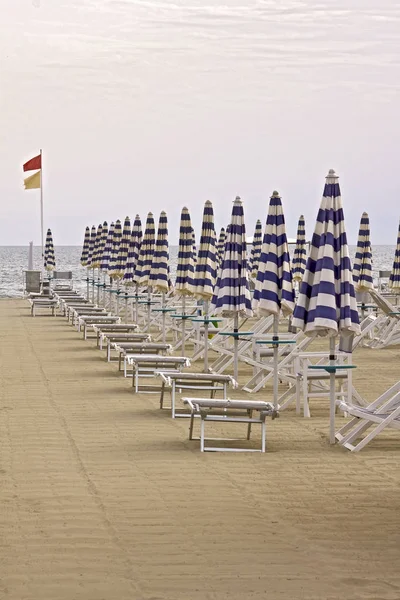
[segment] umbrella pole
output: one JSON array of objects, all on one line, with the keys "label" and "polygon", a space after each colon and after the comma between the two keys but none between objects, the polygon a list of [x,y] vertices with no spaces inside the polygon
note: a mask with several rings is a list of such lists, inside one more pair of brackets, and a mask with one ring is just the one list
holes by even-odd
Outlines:
[{"label": "umbrella pole", "polygon": [[[163,310],[162,313],[162,341],[165,345],[166,341],[166,315],[165,310]],[[165,307],[165,294],[163,291],[162,296],[162,308],[164,309]]]},{"label": "umbrella pole", "polygon": [[125,291],[125,323],[128,323],[128,292],[126,288]]},{"label": "umbrella pole", "polygon": [[[335,423],[336,401],[335,371],[330,372],[330,444],[335,444]],[[330,355],[329,357],[331,366],[335,366],[336,362],[335,349],[335,337],[330,337]]]},{"label": "umbrella pole", "polygon": [[87,300],[89,301],[90,294],[89,281],[89,266],[87,269],[87,280],[86,278],[87,284]]},{"label": "umbrella pole", "polygon": [[99,306],[100,302],[100,270],[98,267],[97,274],[97,306]]},{"label": "umbrella pole", "polygon": [[110,276],[110,285],[109,300],[109,304],[108,308],[109,312],[112,312],[112,296],[113,284],[113,280]]},{"label": "umbrella pole", "polygon": [[186,313],[185,314],[186,306],[186,297],[184,294],[182,297],[182,356],[185,356],[185,330],[186,320],[184,316]]},{"label": "umbrella pole", "polygon": [[119,304],[120,286],[120,281],[118,278],[117,282],[117,286],[116,301],[116,316],[119,317]]},{"label": "umbrella pole", "polygon": [[[273,367],[274,371],[273,384],[273,396],[274,408],[277,409],[278,407],[278,352],[279,346],[277,343],[273,345]],[[278,328],[279,330],[279,314],[275,314],[273,324],[273,341],[279,342]]]},{"label": "umbrella pole", "polygon": [[[238,381],[238,337],[236,334],[234,337],[234,377],[235,381]],[[234,333],[237,334],[238,332],[238,324],[239,318],[237,312],[234,317]]]},{"label": "umbrella pole", "polygon": [[148,287],[148,291],[147,308],[147,327],[146,329],[149,333],[150,328],[151,312],[151,289],[152,288]]},{"label": "umbrella pole", "polygon": [[139,286],[137,282],[136,284],[136,291],[135,310],[135,322],[138,323],[139,315],[139,298],[138,300]]},{"label": "umbrella pole", "polygon": [[204,372],[208,372],[209,365],[208,356],[208,318],[209,302],[208,300],[204,300],[204,313],[203,315],[205,320],[204,325]]},{"label": "umbrella pole", "polygon": [[92,271],[92,301],[94,305],[95,297],[94,283],[95,277],[95,268],[93,268]]}]

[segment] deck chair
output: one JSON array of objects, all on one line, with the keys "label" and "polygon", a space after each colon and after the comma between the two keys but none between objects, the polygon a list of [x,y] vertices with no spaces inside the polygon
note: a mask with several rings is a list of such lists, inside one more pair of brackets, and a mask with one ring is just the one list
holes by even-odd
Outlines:
[{"label": "deck chair", "polygon": [[72,271],[53,271],[53,291],[59,291],[72,290],[73,286],[72,277]]},{"label": "deck chair", "polygon": [[397,308],[386,298],[382,294],[375,290],[370,290],[370,294],[373,300],[382,313],[377,331],[374,337],[368,344],[369,347],[374,348],[381,348],[400,343],[400,318],[398,307]]},{"label": "deck chair", "polygon": [[[344,402],[340,403],[340,408],[353,417],[349,422],[339,429],[335,436],[338,442],[344,447],[351,451],[358,452],[387,427],[400,429],[400,380],[386,391],[377,399],[367,406],[362,407]],[[371,428],[374,428],[366,435],[357,442],[358,439]]]}]

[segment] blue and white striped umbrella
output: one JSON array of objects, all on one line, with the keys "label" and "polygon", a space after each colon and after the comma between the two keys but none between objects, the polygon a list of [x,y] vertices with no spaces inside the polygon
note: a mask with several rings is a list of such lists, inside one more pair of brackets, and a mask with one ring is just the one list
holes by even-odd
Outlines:
[{"label": "blue and white striped umbrella", "polygon": [[323,196],[311,244],[310,252],[293,317],[292,325],[303,330],[308,336],[325,336],[330,338],[329,358],[331,367],[330,376],[330,443],[335,444],[335,407],[336,403],[335,376],[336,357],[335,352],[335,338],[339,333],[348,336],[360,334],[359,319],[346,233],[340,188],[335,170],[330,170],[326,179]]},{"label": "blue and white striped umbrella", "polygon": [[289,254],[282,203],[278,192],[274,191],[271,197],[259,262],[252,306],[254,311],[260,315],[267,316],[271,314],[278,315],[281,310],[285,317],[293,313],[295,296],[291,271]]},{"label": "blue and white striped umbrella", "polygon": [[257,220],[254,234],[253,239],[250,258],[249,263],[249,271],[250,275],[254,280],[257,276],[258,266],[261,253],[262,241],[262,225],[261,220]]},{"label": "blue and white striped umbrella", "polygon": [[400,291],[400,222],[399,224],[397,242],[392,270],[389,280],[389,287],[398,294]]},{"label": "blue and white striped umbrella", "polygon": [[89,244],[88,257],[86,267],[91,269],[92,265],[93,253],[94,253],[97,231],[95,226],[92,226]]},{"label": "blue and white striped umbrella", "polygon": [[88,254],[89,250],[90,238],[90,228],[87,226],[85,230],[84,241],[83,243],[81,256],[80,261],[80,263],[84,268],[87,264]]},{"label": "blue and white striped umbrella", "polygon": [[353,268],[353,279],[356,291],[367,291],[373,288],[372,265],[372,252],[370,240],[370,235],[369,216],[365,211],[361,218],[356,253]]},{"label": "blue and white striped umbrella", "polygon": [[114,279],[114,273],[116,274],[115,279],[119,279],[119,274],[117,270],[117,266],[119,251],[122,239],[122,225],[120,219],[115,222],[112,241],[111,248],[110,261],[108,271],[110,278]]},{"label": "blue and white striped umbrella", "polygon": [[51,271],[55,269],[55,257],[53,241],[52,237],[52,233],[50,229],[48,229],[47,232],[45,245],[44,258],[44,266],[47,271]]},{"label": "blue and white striped umbrella", "polygon": [[308,336],[335,336],[341,332],[346,332],[359,334],[360,328],[350,260],[338,177],[334,170],[330,170],[326,180],[323,196],[311,244],[310,252],[293,317],[292,325],[304,331]]},{"label": "blue and white striped umbrella", "polygon": [[113,279],[118,280],[122,279],[124,275],[126,267],[128,255],[129,246],[131,238],[131,227],[130,218],[127,216],[125,219],[123,229],[121,241],[118,252],[118,254],[113,271]]},{"label": "blue and white striped umbrella", "polygon": [[194,267],[196,266],[197,260],[197,252],[196,245],[195,232],[193,228],[192,229],[192,245],[193,259]]},{"label": "blue and white striped umbrella", "polygon": [[177,264],[175,288],[180,296],[194,295],[194,270],[193,247],[193,236],[190,215],[188,209],[184,207],[181,213],[181,217],[179,235],[179,244]]},{"label": "blue and white striped umbrella", "polygon": [[135,281],[137,285],[145,287],[149,285],[150,272],[154,253],[155,243],[155,225],[153,215],[150,211],[147,217],[145,232],[141,245],[135,273]]},{"label": "blue and white striped umbrella", "polygon": [[98,258],[99,262],[99,268],[101,268],[101,263],[104,251],[108,236],[108,225],[107,221],[104,221],[102,227],[102,233],[101,240],[99,248],[99,254]]},{"label": "blue and white striped umbrella", "polygon": [[216,315],[220,314],[224,317],[237,317],[239,316],[248,317],[252,316],[253,312],[251,306],[246,253],[246,237],[243,206],[240,198],[236,197],[233,207],[231,222],[226,240],[224,254],[213,296],[210,311],[211,313]]},{"label": "blue and white striped umbrella", "polygon": [[212,299],[216,278],[216,236],[214,224],[214,216],[212,203],[206,200],[204,208],[202,228],[201,232],[199,252],[195,270],[194,290],[197,297],[207,300]]},{"label": "blue and white striped umbrella", "polygon": [[306,243],[305,222],[304,215],[300,215],[298,223],[296,245],[295,247],[292,265],[293,280],[300,282],[302,281],[306,266]]},{"label": "blue and white striped umbrella", "polygon": [[139,255],[140,248],[142,240],[142,226],[139,214],[137,214],[133,225],[129,247],[128,252],[127,262],[125,272],[123,280],[125,285],[129,286],[134,283],[134,276],[137,263]]},{"label": "blue and white striped umbrella", "polygon": [[159,220],[156,244],[151,267],[150,276],[150,285],[152,289],[164,293],[168,293],[169,289],[169,271],[168,266],[169,258],[168,235],[168,229],[167,214],[162,210]]},{"label": "blue and white striped umbrella", "polygon": [[100,260],[99,253],[101,248],[102,230],[102,224],[99,224],[97,231],[95,240],[93,254],[92,253],[91,267],[92,269],[97,268],[98,268],[100,264]]},{"label": "blue and white striped umbrella", "polygon": [[219,267],[222,261],[223,257],[226,238],[226,232],[224,227],[222,227],[220,231],[217,247],[217,266]]},{"label": "blue and white striped umbrella", "polygon": [[100,264],[100,268],[104,273],[108,273],[111,257],[111,253],[112,243],[114,232],[114,224],[113,221],[110,225],[107,236],[102,255]]}]

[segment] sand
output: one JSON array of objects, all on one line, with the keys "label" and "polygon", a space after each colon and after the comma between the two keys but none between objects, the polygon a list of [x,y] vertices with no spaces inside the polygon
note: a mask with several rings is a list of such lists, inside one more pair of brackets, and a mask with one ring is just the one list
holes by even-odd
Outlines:
[{"label": "sand", "polygon": [[[167,412],[158,410],[158,395],[132,394],[130,383],[117,373],[116,366],[106,363],[92,341],[86,343],[62,318],[30,317],[26,301],[7,300],[0,302],[1,361],[0,438],[0,600],[216,600],[275,599],[340,600],[399,600],[400,596],[400,435],[394,431],[381,436],[359,454],[352,454],[339,447],[330,447],[327,440],[328,422],[327,401],[312,404],[313,417],[307,421],[290,410],[268,425],[268,454],[200,454],[197,442],[187,441],[188,420],[171,420]],[[400,349],[374,351],[362,349],[355,354],[357,388],[370,399],[400,378]]]}]

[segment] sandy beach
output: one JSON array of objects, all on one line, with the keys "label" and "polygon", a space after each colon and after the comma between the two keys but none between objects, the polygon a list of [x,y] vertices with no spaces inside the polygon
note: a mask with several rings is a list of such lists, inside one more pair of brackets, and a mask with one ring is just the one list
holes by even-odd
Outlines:
[{"label": "sandy beach", "polygon": [[[268,425],[268,452],[264,454],[200,454],[198,442],[187,440],[188,420],[172,420],[168,412],[158,410],[159,395],[133,394],[129,382],[117,373],[116,366],[105,361],[92,340],[87,342],[62,318],[30,317],[28,302],[21,300],[0,301],[1,361],[0,454],[0,599],[17,600],[244,600],[286,599],[327,600],[400,600],[400,468],[400,436],[395,432],[384,433],[357,455],[328,445],[328,401],[313,402],[311,419],[305,420],[289,410]],[[400,347],[381,350],[357,349],[354,355],[356,389],[371,400],[399,379]],[[240,390],[231,396],[244,397]],[[256,397],[266,399],[266,391]]]}]

